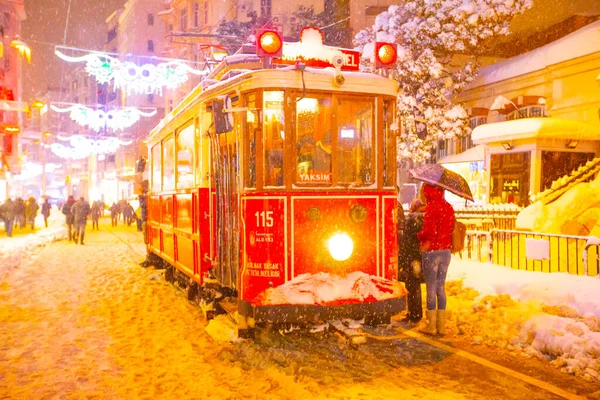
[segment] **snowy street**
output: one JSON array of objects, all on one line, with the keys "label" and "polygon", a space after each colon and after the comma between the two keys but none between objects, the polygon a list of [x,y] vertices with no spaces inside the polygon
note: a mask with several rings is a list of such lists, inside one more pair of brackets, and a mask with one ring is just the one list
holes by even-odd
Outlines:
[{"label": "snowy street", "polygon": [[[485,330],[493,328],[498,316],[491,312],[475,312],[477,293],[456,282],[449,284],[449,309],[460,310],[461,323],[450,326],[450,335],[441,339],[424,339],[415,329],[405,332],[398,315],[391,326],[370,330],[367,342],[354,351],[339,334],[296,332],[284,335],[277,332],[262,332],[255,342],[219,343],[204,331],[207,324],[199,307],[188,302],[183,293],[162,280],[162,271],[138,267],[145,251],[141,235],[133,226],[111,229],[109,219],[102,218],[99,233],[88,228],[85,247],[61,240],[36,249],[16,265],[0,265],[0,398],[14,399],[125,398],[172,399],[309,398],[366,399],[414,398],[481,399],[521,399],[600,398],[600,383],[562,372],[543,357],[521,356],[519,349],[474,344],[473,337],[481,334],[484,345],[488,340]],[[496,297],[494,309],[514,318],[520,306],[507,307],[506,297]],[[1,236],[0,248],[9,250],[11,238]],[[38,235],[57,227],[38,230]],[[464,286],[475,284],[465,279]]]}]

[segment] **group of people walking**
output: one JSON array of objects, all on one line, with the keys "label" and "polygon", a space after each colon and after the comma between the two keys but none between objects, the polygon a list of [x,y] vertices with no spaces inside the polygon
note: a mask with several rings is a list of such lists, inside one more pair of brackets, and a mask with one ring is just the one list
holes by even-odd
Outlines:
[{"label": "group of people walking", "polygon": [[[4,223],[6,233],[8,237],[12,236],[14,226],[21,229],[25,229],[28,225],[33,230],[35,230],[35,219],[37,216],[40,207],[34,197],[31,197],[26,201],[19,197],[13,201],[10,197],[0,206],[0,218]],[[48,226],[48,219],[50,212],[51,206],[47,198],[41,205],[42,214],[44,217],[45,226]]]},{"label": "group of people walking", "polygon": [[[399,233],[399,279],[405,282],[405,286],[408,292],[407,305],[408,312],[405,321],[411,324],[418,324],[423,319],[421,285],[424,281],[426,287],[426,324],[421,328],[421,332],[432,335],[444,335],[446,322],[446,304],[445,281],[451,257],[453,234],[455,223],[455,217],[453,208],[444,198],[444,190],[438,187],[423,183],[418,197],[412,201],[403,229]],[[402,209],[399,215],[403,218]]]},{"label": "group of people walking", "polygon": [[119,218],[122,216],[124,223],[130,226],[135,220],[137,227],[138,231],[142,231],[142,209],[141,198],[140,201],[140,205],[135,211],[132,205],[128,202],[124,201],[117,203],[113,203],[109,209],[111,216],[111,223],[113,227],[117,226]]}]

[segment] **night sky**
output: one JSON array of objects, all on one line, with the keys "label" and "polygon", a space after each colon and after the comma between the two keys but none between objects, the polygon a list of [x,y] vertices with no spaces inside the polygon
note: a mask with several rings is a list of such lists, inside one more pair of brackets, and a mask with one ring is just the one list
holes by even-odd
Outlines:
[{"label": "night sky", "polygon": [[[28,17],[23,23],[22,36],[32,49],[32,64],[24,66],[24,100],[31,101],[37,91],[43,91],[49,86],[59,86],[61,78],[61,71],[64,67],[65,73],[73,66],[57,58],[54,54],[54,45],[62,44],[69,0],[24,0],[26,12]],[[126,0],[72,0],[66,45],[99,50],[106,39],[105,19],[115,10],[123,6]],[[573,14],[600,14],[600,0],[534,0],[534,9],[516,18],[512,29],[519,34],[530,29],[531,25],[541,28],[560,21]]]}]

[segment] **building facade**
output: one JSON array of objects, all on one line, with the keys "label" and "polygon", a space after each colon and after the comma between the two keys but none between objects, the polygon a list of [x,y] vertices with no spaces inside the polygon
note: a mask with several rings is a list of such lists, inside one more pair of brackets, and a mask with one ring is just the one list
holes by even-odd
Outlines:
[{"label": "building facade", "polygon": [[23,1],[15,0],[0,0],[0,7],[0,141],[0,201],[4,201],[7,196],[15,196],[10,187],[11,176],[20,172],[20,163],[19,136],[27,107],[21,102],[22,90],[22,67],[25,54],[20,54],[15,46],[20,40],[21,23],[26,17]]},{"label": "building facade", "polygon": [[501,61],[482,69],[477,79],[468,86],[459,99],[465,105],[471,116],[472,136],[438,143],[437,155],[439,162],[471,179],[471,187],[479,193],[481,202],[528,204],[530,197],[551,187],[554,181],[600,154],[600,21],[595,21],[558,40],[521,55]]}]

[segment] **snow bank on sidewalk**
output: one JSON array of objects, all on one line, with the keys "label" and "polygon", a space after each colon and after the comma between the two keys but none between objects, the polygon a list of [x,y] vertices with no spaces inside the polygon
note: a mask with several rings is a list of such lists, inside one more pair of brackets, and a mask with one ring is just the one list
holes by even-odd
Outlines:
[{"label": "snow bank on sidewalk", "polygon": [[28,258],[37,247],[44,246],[55,241],[67,238],[67,232],[66,228],[58,223],[51,225],[36,232],[23,236],[4,237],[0,238],[0,274],[21,264],[23,260]]},{"label": "snow bank on sidewalk", "polygon": [[453,258],[448,273],[447,281],[463,280],[463,286],[479,291],[481,296],[507,294],[516,300],[523,301],[532,300],[551,306],[569,306],[575,310],[584,317],[589,316],[600,317],[600,279],[573,275],[565,273],[550,273],[523,271],[499,266],[493,264]]},{"label": "snow bank on sidewalk", "polygon": [[520,271],[487,263],[481,263],[454,258],[449,268],[447,290],[450,297],[448,306],[456,333],[471,336],[474,344],[484,344],[508,350],[511,354],[548,360],[557,368],[590,381],[600,380],[600,279],[563,274]]}]

